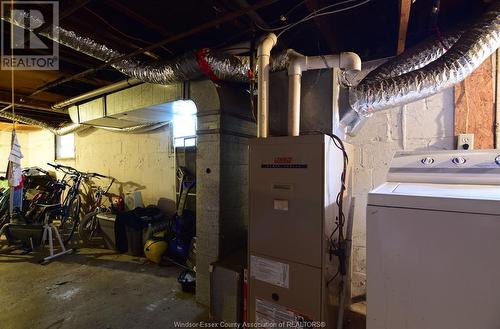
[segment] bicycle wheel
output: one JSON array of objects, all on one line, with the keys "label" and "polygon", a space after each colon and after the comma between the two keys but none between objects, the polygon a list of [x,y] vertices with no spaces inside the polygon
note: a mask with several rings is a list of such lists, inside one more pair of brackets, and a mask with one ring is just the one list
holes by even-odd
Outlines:
[{"label": "bicycle wheel", "polygon": [[80,218],[81,214],[80,215],[81,203],[81,198],[79,195],[69,202],[69,209],[67,214],[61,218],[59,229],[60,234],[64,244],[66,244],[71,240],[76,229],[79,223]]},{"label": "bicycle wheel", "polygon": [[[10,222],[10,218],[8,210],[7,212],[4,212],[0,213],[0,231],[3,227],[3,226]],[[4,233],[6,234],[5,231]]]},{"label": "bicycle wheel", "polygon": [[82,219],[79,225],[79,230],[78,228],[79,235],[85,244],[91,244],[95,242],[95,238],[99,235],[99,226],[97,216],[100,210],[96,210],[86,214]]}]

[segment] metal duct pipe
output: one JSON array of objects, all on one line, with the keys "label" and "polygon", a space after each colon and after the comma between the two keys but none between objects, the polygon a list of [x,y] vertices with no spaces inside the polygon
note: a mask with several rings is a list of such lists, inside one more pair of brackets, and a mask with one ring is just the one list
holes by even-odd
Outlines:
[{"label": "metal duct pipe", "polygon": [[[60,136],[72,133],[80,132],[89,128],[93,127],[93,126],[74,123],[61,127],[56,127],[52,126],[47,123],[31,118],[16,114],[17,115],[7,112],[0,112],[0,117],[6,119],[10,120],[40,127],[40,128],[48,130],[54,134]],[[131,133],[143,133],[151,131],[162,127],[168,124],[167,122],[163,122],[159,123],[153,123],[143,124],[135,126],[123,128],[104,127],[96,126],[94,127],[96,128],[114,132]]]},{"label": "metal duct pipe", "polygon": [[63,127],[55,127],[48,124],[44,122],[17,114],[13,114],[9,112],[0,112],[0,117],[6,119],[30,125],[38,126],[38,127],[49,130],[56,135],[63,135],[83,130],[88,128],[79,124],[70,124]]},{"label": "metal duct pipe", "polygon": [[[199,78],[207,75],[216,79],[239,82],[249,82],[249,56],[235,56],[224,53],[205,50],[196,52],[189,52],[168,63],[157,62],[153,63],[143,63],[137,60],[128,59],[117,62],[112,67],[125,74],[140,81],[159,84],[167,84]],[[59,26],[55,26],[55,34],[50,31],[39,33],[54,41],[87,55],[106,62],[122,56],[123,54],[105,45],[100,44],[89,38],[80,36],[76,33],[65,29]],[[2,19],[24,29],[32,30],[32,26],[40,26],[44,23],[39,18],[31,16],[26,12],[16,11],[13,17],[2,17]],[[275,60],[271,60],[271,71],[286,69],[286,57],[280,56]]]},{"label": "metal duct pipe", "polygon": [[304,56],[295,52],[289,56],[291,57],[288,68],[289,85],[288,114],[288,136],[300,136],[300,111],[301,89],[301,80],[302,72],[312,70],[337,67],[345,71],[361,71],[361,59],[357,54],[350,52],[344,52],[339,55],[313,56],[314,57],[305,56]]},{"label": "metal duct pipe", "polygon": [[277,44],[277,38],[274,33],[270,33],[260,41],[257,51],[257,64],[259,68],[258,75],[258,97],[257,134],[257,138],[267,138],[269,130],[269,87],[270,55],[272,48]]},{"label": "metal duct pipe", "polygon": [[101,88],[80,95],[63,101],[55,104],[52,107],[55,109],[60,109],[65,108],[76,103],[81,102],[88,99],[97,97],[106,94],[123,89],[129,87],[142,83],[139,79],[127,79]]},{"label": "metal duct pipe", "polygon": [[112,127],[92,126],[95,128],[101,129],[113,132],[130,133],[143,133],[155,130],[163,127],[169,124],[167,123],[169,122],[159,122],[161,123],[156,123],[144,124],[131,127],[119,128]]},{"label": "metal duct pipe", "polygon": [[352,134],[358,129],[362,120],[376,112],[418,100],[439,92],[463,80],[471,73],[500,46],[500,2],[498,1],[492,5],[479,21],[460,37],[457,41],[446,53],[436,60],[422,68],[409,72],[397,77],[364,83],[363,81],[349,92],[349,101],[351,109],[347,115],[342,118],[341,123],[347,133]]},{"label": "metal duct pipe", "polygon": [[421,68],[441,57],[445,52],[455,44],[463,32],[454,32],[441,39],[437,36],[430,37],[421,43],[399,55],[393,59],[379,66],[370,72],[362,81],[362,83],[367,83],[386,79],[396,77]]}]

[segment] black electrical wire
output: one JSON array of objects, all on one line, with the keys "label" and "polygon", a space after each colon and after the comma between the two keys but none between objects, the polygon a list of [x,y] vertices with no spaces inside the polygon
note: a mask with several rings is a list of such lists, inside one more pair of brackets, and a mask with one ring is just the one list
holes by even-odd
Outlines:
[{"label": "black electrical wire", "polygon": [[[339,261],[339,266],[336,274],[327,282],[327,287],[338,275],[345,276],[347,273],[347,253],[346,249],[347,241],[344,235],[345,215],[343,209],[344,196],[346,189],[346,183],[347,169],[349,160],[348,155],[343,142],[339,137],[334,134],[317,131],[310,131],[303,134],[311,133],[312,134],[324,134],[329,136],[333,140],[334,144],[343,154],[343,166],[340,179],[341,181],[341,186],[336,198],[336,203],[338,210],[338,214],[336,218],[336,224],[329,237],[329,251],[330,257],[336,256]],[[338,231],[338,239],[333,238]]]}]

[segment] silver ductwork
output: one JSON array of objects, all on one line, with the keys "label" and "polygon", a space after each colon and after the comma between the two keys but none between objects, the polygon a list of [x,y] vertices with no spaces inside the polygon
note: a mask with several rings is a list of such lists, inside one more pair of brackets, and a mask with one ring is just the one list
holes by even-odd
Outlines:
[{"label": "silver ductwork", "polygon": [[3,112],[0,112],[0,117],[6,119],[25,124],[37,126],[50,131],[56,135],[63,135],[80,131],[89,127],[78,124],[73,123],[62,127],[56,127],[44,122],[17,114],[13,114],[4,110]]},{"label": "silver ductwork", "polygon": [[36,126],[48,130],[54,134],[60,136],[72,133],[80,132],[93,127],[113,132],[130,133],[143,133],[155,130],[163,127],[169,124],[167,122],[153,123],[144,124],[138,125],[131,127],[121,128],[105,127],[84,125],[75,123],[70,124],[60,127],[53,126],[45,122],[40,121],[35,119],[12,113],[3,111],[5,112],[0,112],[0,118],[6,119],[21,123]]},{"label": "silver ductwork", "polygon": [[363,79],[363,83],[367,83],[386,79],[396,77],[415,70],[419,69],[436,60],[440,57],[450,48],[454,45],[459,38],[462,32],[456,32],[449,34],[442,39],[437,36],[433,36],[423,41],[423,42],[399,55],[393,59],[381,65],[373,70]]},{"label": "silver ductwork", "polygon": [[[124,59],[110,66],[130,77],[146,82],[160,84],[168,84],[195,79],[204,76],[208,76],[213,79],[240,82],[249,82],[250,61],[248,56],[234,56],[226,53],[211,51],[204,49],[199,51],[187,53],[170,62],[145,63],[134,59]],[[55,31],[41,32],[40,34],[56,42],[92,57],[107,62],[125,55],[89,38],[81,36],[74,32],[65,29],[59,26],[55,26]],[[19,27],[32,30],[31,26],[41,26],[42,22],[38,22],[39,18],[31,16],[27,13],[20,11],[15,13],[14,17],[1,17],[5,20]],[[285,70],[287,65],[286,54],[271,60],[270,66],[271,70]]]},{"label": "silver ductwork", "polygon": [[370,79],[366,81],[362,80],[360,84],[349,91],[349,101],[351,109],[340,122],[346,132],[352,134],[358,129],[362,120],[376,112],[408,103],[430,96],[454,85],[462,81],[469,75],[500,46],[500,2],[497,1],[482,17],[479,22],[475,24],[457,40],[455,44],[439,58],[423,67],[398,76],[380,80]]},{"label": "silver ductwork", "polygon": [[92,126],[95,128],[101,129],[113,132],[126,133],[138,133],[136,134],[149,132],[163,127],[168,125],[168,122],[159,122],[161,123],[156,123],[137,125],[137,126],[121,128],[110,127]]}]

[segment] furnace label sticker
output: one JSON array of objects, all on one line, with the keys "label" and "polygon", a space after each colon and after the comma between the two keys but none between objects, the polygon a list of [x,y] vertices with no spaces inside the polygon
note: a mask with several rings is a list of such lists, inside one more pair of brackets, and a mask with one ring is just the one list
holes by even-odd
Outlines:
[{"label": "furnace label sticker", "polygon": [[278,262],[271,260],[255,256],[251,256],[251,271],[250,275],[256,279],[264,282],[285,288],[289,288],[289,265],[284,263]]},{"label": "furnace label sticker", "polygon": [[306,164],[278,164],[272,163],[274,164],[261,164],[261,168],[266,169],[274,169],[278,168],[283,169],[305,169],[309,166]]},{"label": "furnace label sticker", "polygon": [[280,305],[257,298],[255,299],[255,319],[256,323],[268,325],[266,326],[271,327],[298,328],[325,327],[320,323],[313,323],[309,317],[292,310]]}]

